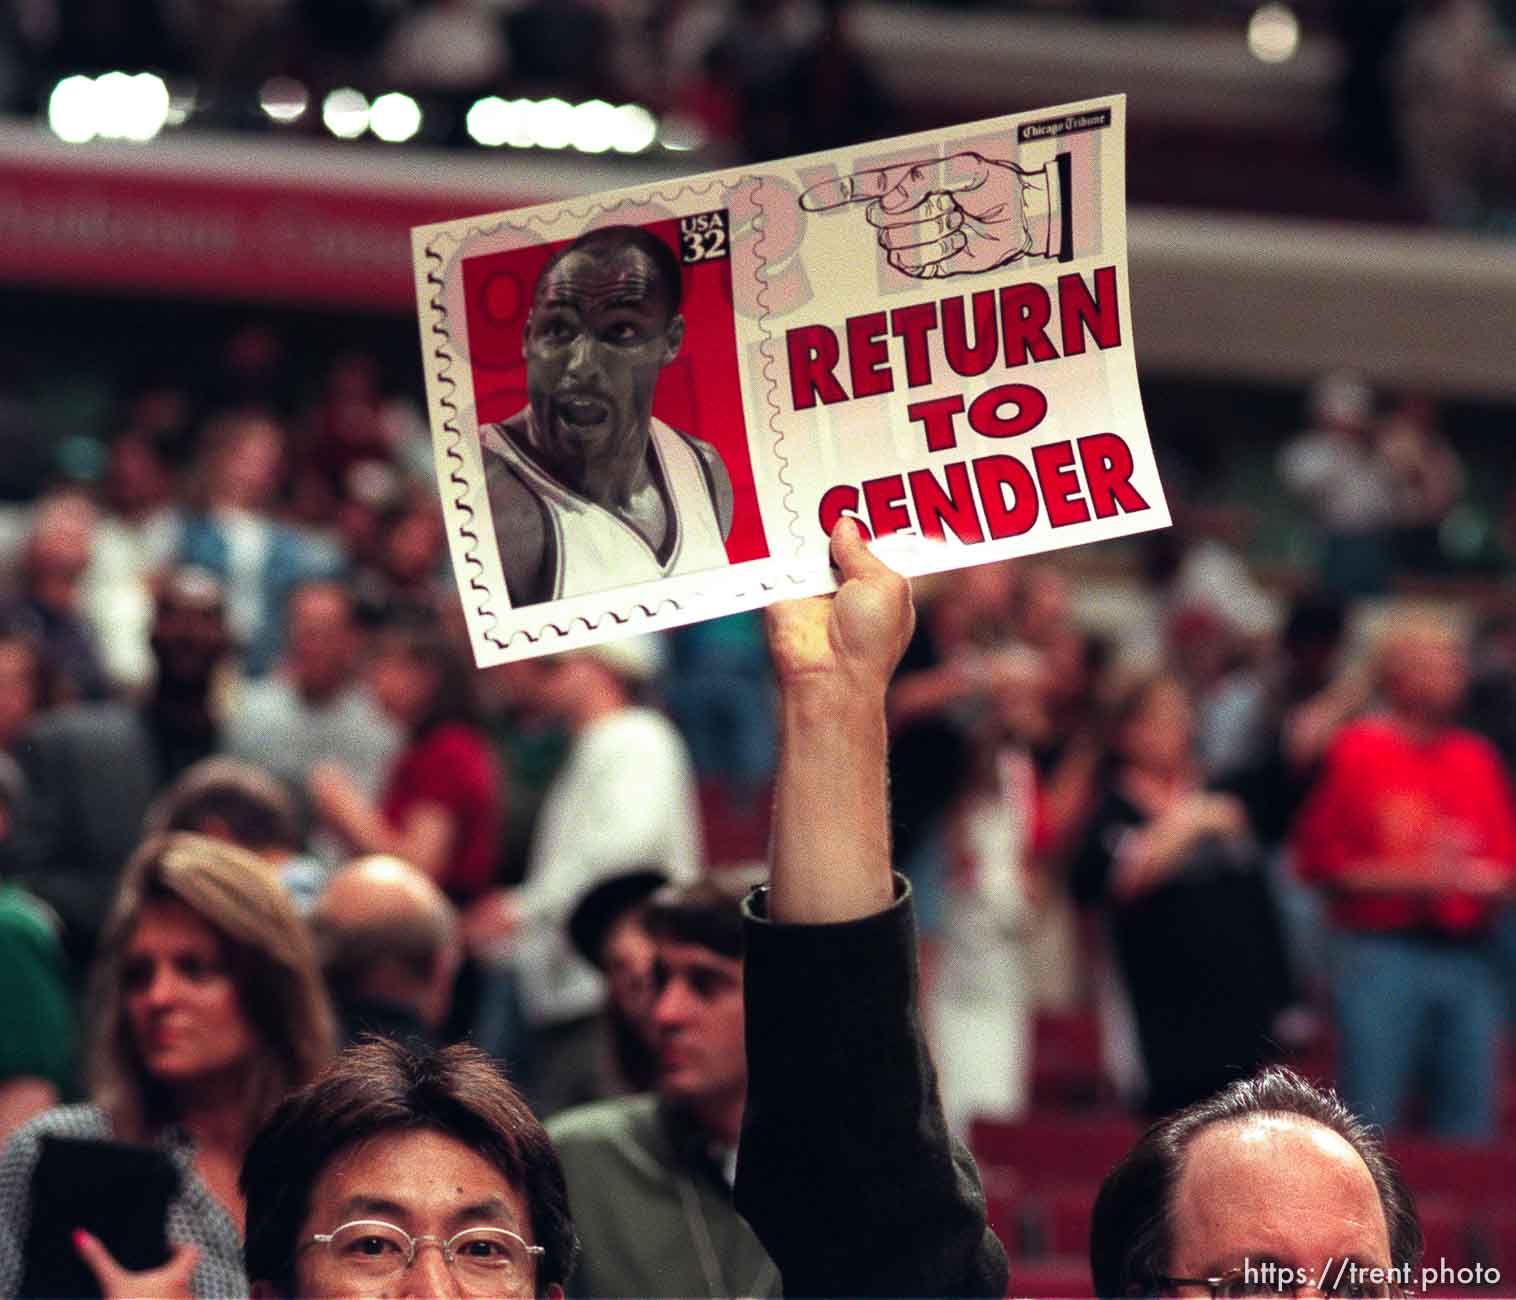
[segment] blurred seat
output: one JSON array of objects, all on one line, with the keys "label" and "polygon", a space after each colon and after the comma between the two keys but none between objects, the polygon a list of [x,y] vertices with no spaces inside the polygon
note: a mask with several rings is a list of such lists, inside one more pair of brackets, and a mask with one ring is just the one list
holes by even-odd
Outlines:
[{"label": "blurred seat", "polygon": [[1468,1206],[1483,1207],[1516,1201],[1516,1143],[1480,1145],[1397,1135],[1389,1140],[1389,1151],[1419,1202],[1430,1196],[1447,1196]]},{"label": "blurred seat", "polygon": [[986,1197],[989,1223],[1013,1259],[1033,1260],[1087,1255],[1092,1207],[1100,1186],[1097,1181],[1028,1186],[1016,1178],[996,1177],[986,1176]]},{"label": "blurred seat", "polygon": [[1089,1297],[1092,1293],[1092,1283],[1087,1259],[1081,1255],[1041,1259],[1034,1262],[1013,1263],[1006,1296],[1047,1298],[1068,1297]]},{"label": "blurred seat", "polygon": [[970,1147],[981,1167],[1014,1170],[1024,1186],[1033,1187],[1082,1182],[1098,1184],[1110,1169],[1131,1147],[1142,1130],[1137,1122],[1125,1116],[1074,1116],[1035,1113],[1020,1121],[975,1120],[970,1129]]},{"label": "blurred seat", "polygon": [[1033,1023],[1032,1101],[1034,1106],[1044,1109],[1087,1109],[1112,1099],[1113,1093],[1102,1068],[1099,1022],[1094,1011],[1085,1009],[1055,1010],[1042,1009],[1035,1013]]},{"label": "blurred seat", "polygon": [[1424,1239],[1423,1256],[1425,1263],[1434,1267],[1443,1264],[1451,1268],[1462,1268],[1476,1261],[1473,1238],[1475,1231],[1470,1208],[1455,1197],[1436,1193],[1415,1196]]}]

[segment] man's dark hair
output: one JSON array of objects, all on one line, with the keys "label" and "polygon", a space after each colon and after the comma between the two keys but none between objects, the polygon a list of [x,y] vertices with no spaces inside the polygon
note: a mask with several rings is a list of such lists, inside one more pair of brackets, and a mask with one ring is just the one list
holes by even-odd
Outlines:
[{"label": "man's dark hair", "polygon": [[1234,1083],[1213,1096],[1171,1114],[1151,1126],[1104,1180],[1092,1212],[1090,1259],[1095,1293],[1102,1298],[1156,1294],[1158,1281],[1169,1272],[1172,1247],[1171,1202],[1190,1142],[1208,1127],[1264,1115],[1297,1116],[1314,1122],[1341,1136],[1360,1156],[1375,1183],[1387,1227],[1392,1265],[1409,1273],[1419,1267],[1423,1237],[1411,1197],[1376,1132],[1351,1112],[1334,1091],[1319,1088],[1285,1067],[1271,1067]]},{"label": "man's dark hair", "polygon": [[748,868],[724,868],[687,885],[667,886],[654,895],[645,906],[642,915],[643,926],[652,937],[700,945],[731,959],[740,961],[743,951],[742,901],[761,877]]},{"label": "man's dark hair", "polygon": [[376,630],[372,648],[375,656],[394,651],[431,672],[435,680],[429,701],[412,730],[410,739],[419,740],[444,724],[455,723],[473,726],[479,721],[479,707],[472,664],[460,651],[454,642],[436,623],[436,611],[417,607],[397,611]]},{"label": "man's dark hair", "polygon": [[436,975],[438,963],[452,940],[452,926],[446,914],[421,913],[358,925],[336,925],[318,910],[311,920],[311,930],[329,991],[340,1004],[362,998],[372,972],[385,965],[397,967],[412,981],[428,981]]},{"label": "man's dark hair", "polygon": [[239,1185],[246,1202],[244,1260],[249,1280],[270,1282],[280,1296],[295,1297],[295,1258],[314,1185],[336,1155],[360,1142],[387,1134],[435,1132],[457,1140],[497,1168],[525,1200],[536,1244],[545,1248],[537,1269],[537,1294],[567,1279],[578,1251],[561,1163],[550,1139],[522,1097],[482,1050],[462,1043],[431,1052],[417,1052],[391,1040],[373,1039],[345,1051],[318,1079],[288,1096],[256,1135],[244,1160]]},{"label": "man's dark hair", "polygon": [[1345,603],[1332,593],[1322,590],[1308,590],[1297,597],[1290,609],[1281,636],[1283,645],[1296,647],[1310,645],[1334,646],[1341,642],[1346,624],[1347,611]]},{"label": "man's dark hair", "polygon": [[627,248],[636,248],[645,254],[652,263],[663,290],[670,318],[677,314],[682,303],[683,285],[681,265],[673,251],[662,239],[639,227],[628,225],[613,225],[596,229],[579,237],[553,255],[541,270],[534,291],[534,302],[556,265],[572,253],[585,252],[603,260]]},{"label": "man's dark hair", "polygon": [[298,810],[294,799],[282,782],[256,765],[225,757],[212,757],[193,764],[173,783],[147,814],[149,830],[207,832],[208,824],[219,821],[235,843],[254,852],[293,851],[301,845]]}]

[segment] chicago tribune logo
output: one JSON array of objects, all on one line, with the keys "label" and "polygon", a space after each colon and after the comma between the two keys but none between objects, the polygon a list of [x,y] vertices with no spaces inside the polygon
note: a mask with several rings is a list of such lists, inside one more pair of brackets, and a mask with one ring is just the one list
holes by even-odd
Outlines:
[{"label": "chicago tribune logo", "polygon": [[1105,128],[1111,125],[1111,110],[1106,108],[1082,113],[1075,113],[1023,124],[1018,129],[1018,142],[1022,143]]}]

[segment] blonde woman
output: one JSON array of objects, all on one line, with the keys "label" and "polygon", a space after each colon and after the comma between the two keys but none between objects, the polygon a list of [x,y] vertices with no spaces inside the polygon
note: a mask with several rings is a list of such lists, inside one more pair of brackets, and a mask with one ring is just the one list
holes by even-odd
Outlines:
[{"label": "blonde woman", "polygon": [[[333,1020],[307,933],[272,871],[254,854],[203,836],[176,832],[148,838],[128,864],[105,931],[94,977],[89,1104],[51,1109],[19,1130],[0,1156],[0,1295],[15,1295],[25,1273],[30,1183],[44,1135],[155,1144],[172,1158],[181,1176],[181,1191],[169,1204],[166,1236],[178,1247],[168,1268],[181,1276],[158,1281],[162,1292],[177,1289],[186,1273],[194,1296],[247,1295],[241,1259],[244,1208],[236,1181],[246,1143],[285,1092],[310,1080],[333,1052]],[[99,1243],[87,1238],[78,1247],[109,1293],[121,1280]]]}]

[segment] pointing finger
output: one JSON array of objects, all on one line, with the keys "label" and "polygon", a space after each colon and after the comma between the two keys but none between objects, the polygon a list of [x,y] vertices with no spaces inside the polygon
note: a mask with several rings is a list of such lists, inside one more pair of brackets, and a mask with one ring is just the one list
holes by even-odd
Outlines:
[{"label": "pointing finger", "polygon": [[866,170],[820,182],[802,193],[799,202],[802,209],[808,211],[827,211],[856,202],[881,201],[886,212],[899,213],[916,206],[929,194],[954,192],[976,188],[984,183],[990,163],[984,157],[972,151],[966,151],[941,159],[927,159],[916,162]]},{"label": "pointing finger", "polygon": [[895,184],[880,200],[886,212],[902,212],[914,207],[931,194],[944,195],[977,188],[985,182],[989,164],[982,156],[970,150],[941,159],[921,161],[903,169]]},{"label": "pointing finger", "polygon": [[807,189],[800,197],[800,207],[807,211],[826,211],[852,203],[877,200],[896,185],[899,173],[906,169],[898,166],[861,171],[848,176],[829,179]]}]

